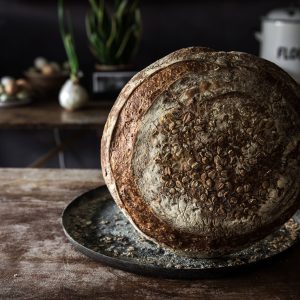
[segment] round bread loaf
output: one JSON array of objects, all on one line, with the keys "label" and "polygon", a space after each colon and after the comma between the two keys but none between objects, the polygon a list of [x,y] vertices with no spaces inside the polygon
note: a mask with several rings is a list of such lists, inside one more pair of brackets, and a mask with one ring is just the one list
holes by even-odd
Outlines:
[{"label": "round bread loaf", "polygon": [[105,181],[116,203],[136,228],[148,239],[181,253],[194,256],[211,257],[227,254],[241,249],[267,235],[290,218],[299,206],[300,170],[299,156],[300,124],[299,113],[300,109],[299,88],[295,81],[281,69],[272,63],[249,54],[237,52],[220,52],[205,48],[192,47],[177,51],[159,60],[140,72],[124,87],[110,113],[103,134],[101,148],[102,168]]}]

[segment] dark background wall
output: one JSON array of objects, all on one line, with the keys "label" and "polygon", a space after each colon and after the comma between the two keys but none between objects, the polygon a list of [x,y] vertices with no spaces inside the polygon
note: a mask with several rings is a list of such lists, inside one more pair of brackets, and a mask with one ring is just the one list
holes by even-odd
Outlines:
[{"label": "dark background wall", "polygon": [[[223,1],[219,0],[205,1],[190,0],[180,1],[161,1],[141,0],[141,7],[143,22],[143,36],[140,51],[136,59],[137,66],[141,67],[170,52],[182,47],[197,45],[212,47],[217,49],[246,51],[255,54],[258,50],[258,44],[253,36],[253,31],[259,27],[260,17],[274,7],[287,5],[287,1],[272,0],[262,1]],[[19,74],[31,64],[33,59],[39,55],[62,61],[65,57],[58,30],[56,1],[10,0],[0,0],[0,42],[1,46],[0,53],[0,74]],[[75,28],[77,47],[82,67],[88,75],[92,69],[95,61],[89,51],[85,34],[84,19],[88,6],[88,1],[70,1],[65,1],[66,5],[71,11]]]},{"label": "dark background wall", "polygon": [[[254,31],[260,28],[260,17],[265,14],[271,9],[288,5],[288,1],[271,0],[263,1],[240,1],[236,0],[226,1],[217,0],[207,1],[190,0],[186,1],[160,1],[142,0],[141,7],[143,22],[143,35],[140,50],[134,62],[138,70],[164,55],[179,48],[195,45],[210,47],[221,50],[236,50],[257,54],[259,46],[253,35]],[[36,56],[43,56],[51,60],[64,61],[65,55],[58,31],[56,1],[10,0],[0,0],[0,76],[6,75],[21,76],[24,70],[30,66]],[[52,132],[0,131],[0,166],[26,166],[38,156],[45,152],[53,143]],[[90,89],[90,77],[94,67],[95,61],[88,49],[84,26],[84,19],[88,6],[88,1],[70,1],[64,1],[71,12],[74,24],[77,47],[81,68],[86,75],[85,84]],[[66,152],[67,167],[99,167],[98,141],[95,133],[87,133],[85,140],[78,141],[76,146]],[[57,166],[57,161],[53,160],[48,166],[53,167]],[[66,132],[62,136],[66,136],[70,133]]]}]

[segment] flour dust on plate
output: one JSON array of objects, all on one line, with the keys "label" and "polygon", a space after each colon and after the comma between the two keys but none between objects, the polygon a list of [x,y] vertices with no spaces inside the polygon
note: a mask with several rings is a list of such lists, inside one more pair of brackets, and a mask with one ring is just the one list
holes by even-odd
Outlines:
[{"label": "flour dust on plate", "polygon": [[249,248],[221,258],[193,258],[179,255],[170,250],[165,249],[150,241],[143,238],[134,228],[115,204],[106,187],[102,186],[78,197],[69,204],[64,211],[62,221],[64,232],[70,241],[79,251],[92,258],[108,265],[140,274],[173,278],[188,278],[217,277],[237,271],[243,270],[250,266],[263,262],[280,254],[289,248],[300,239],[300,212],[280,228],[266,238],[254,244]]}]

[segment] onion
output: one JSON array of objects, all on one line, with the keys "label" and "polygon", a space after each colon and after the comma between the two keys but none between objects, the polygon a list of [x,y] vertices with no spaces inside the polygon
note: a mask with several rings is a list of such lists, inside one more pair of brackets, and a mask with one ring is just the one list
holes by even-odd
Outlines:
[{"label": "onion", "polygon": [[47,63],[48,64],[46,64],[41,68],[41,72],[42,74],[47,76],[52,75],[56,72],[52,65]]},{"label": "onion", "polygon": [[80,108],[84,106],[88,101],[88,94],[86,90],[80,85],[78,81],[75,81],[71,79],[68,79],[62,87],[59,94],[59,102],[62,107],[68,110],[72,111]]},{"label": "onion", "polygon": [[18,87],[15,81],[13,81],[6,83],[6,85],[4,87],[4,89],[6,93],[8,96],[12,96],[16,94],[18,91]]}]

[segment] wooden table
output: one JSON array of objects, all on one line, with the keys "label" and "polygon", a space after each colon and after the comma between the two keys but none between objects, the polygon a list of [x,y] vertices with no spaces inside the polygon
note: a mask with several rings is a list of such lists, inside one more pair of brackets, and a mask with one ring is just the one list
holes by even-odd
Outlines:
[{"label": "wooden table", "polygon": [[123,299],[238,299],[300,299],[300,245],[297,245],[279,259],[249,272],[225,278],[187,281],[143,277],[107,267],[91,260],[75,250],[65,237],[60,224],[60,217],[63,209],[72,198],[104,183],[98,170],[0,169],[0,299],[7,299]]},{"label": "wooden table", "polygon": [[0,129],[51,129],[55,128],[62,129],[98,129],[104,125],[108,114],[113,104],[113,101],[102,100],[96,101],[91,101],[88,106],[80,110],[73,112],[66,111],[59,106],[58,101],[45,101],[35,102],[27,106],[0,109]]}]

